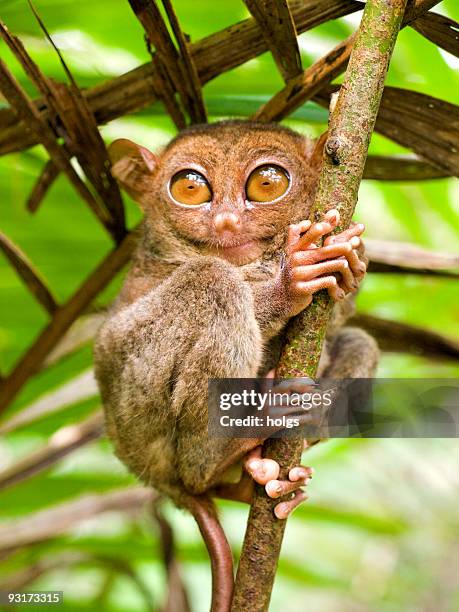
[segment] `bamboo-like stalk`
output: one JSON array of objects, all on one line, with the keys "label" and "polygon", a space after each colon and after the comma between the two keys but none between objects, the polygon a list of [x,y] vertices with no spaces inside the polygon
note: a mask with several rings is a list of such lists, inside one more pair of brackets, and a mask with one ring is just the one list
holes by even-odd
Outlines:
[{"label": "bamboo-like stalk", "polygon": [[[406,0],[368,0],[363,15],[336,107],[331,116],[328,137],[312,218],[320,218],[328,208],[337,208],[341,216],[341,230],[349,225],[354,211],[370,140],[382,95],[387,69],[406,5]],[[275,518],[273,508],[278,501],[269,499],[261,486],[257,486],[250,512],[238,570],[232,607],[232,612],[242,612],[249,609],[254,612],[267,610],[269,603],[286,522]],[[315,376],[331,306],[327,295],[318,294],[311,306],[292,321],[288,327],[286,342],[278,369],[279,377]],[[299,463],[302,450],[302,439],[272,439],[264,445],[264,455],[278,461],[281,466],[281,478],[285,478],[290,468]]]}]

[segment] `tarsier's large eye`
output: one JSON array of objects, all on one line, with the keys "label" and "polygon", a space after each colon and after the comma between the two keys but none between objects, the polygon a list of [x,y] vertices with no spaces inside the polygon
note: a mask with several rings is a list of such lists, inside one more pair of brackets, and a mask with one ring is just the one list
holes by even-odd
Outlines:
[{"label": "tarsier's large eye", "polygon": [[275,200],[284,194],[288,189],[290,181],[288,173],[282,168],[276,165],[267,164],[256,168],[249,176],[246,186],[246,196],[249,201],[260,202],[267,202]]},{"label": "tarsier's large eye", "polygon": [[208,182],[204,176],[195,170],[188,169],[179,172],[173,176],[170,186],[170,192],[174,199],[183,204],[191,206],[196,206],[210,201],[212,197],[210,186]]}]

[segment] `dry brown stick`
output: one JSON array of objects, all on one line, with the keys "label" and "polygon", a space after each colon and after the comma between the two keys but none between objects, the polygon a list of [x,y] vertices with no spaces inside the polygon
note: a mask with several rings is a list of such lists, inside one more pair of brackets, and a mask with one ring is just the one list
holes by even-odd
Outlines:
[{"label": "dry brown stick", "polygon": [[[276,94],[253,115],[252,119],[263,121],[277,121],[283,119],[310,99],[346,69],[355,38],[355,34],[353,34],[308,68],[301,74],[289,80],[284,88]],[[439,2],[439,0],[417,0],[407,8],[402,27],[410,24],[426,11]]]},{"label": "dry brown stick", "polygon": [[146,39],[148,49],[152,57],[152,65],[154,68],[151,79],[153,89],[157,94],[157,98],[163,103],[166,110],[178,130],[184,129],[187,124],[185,115],[183,109],[176,99],[174,87],[166,70],[159,56],[152,52],[148,39]]},{"label": "dry brown stick", "polygon": [[295,77],[302,72],[302,66],[300,52],[297,39],[297,34],[293,18],[286,0],[244,0],[247,7],[258,23],[265,41],[273,56],[279,70],[284,80],[287,81]]},{"label": "dry brown stick", "polygon": [[92,341],[98,329],[104,320],[106,315],[106,310],[96,312],[79,317],[72,325],[59,341],[53,350],[47,356],[42,365],[43,368],[47,367],[56,363],[67,356],[75,352]]},{"label": "dry brown stick", "polygon": [[59,126],[56,115],[57,111],[55,106],[49,81],[41,72],[40,68],[30,57],[26,51],[21,41],[10,33],[6,25],[0,21],[0,35],[12,52],[16,57],[33,83],[38,87],[51,111],[52,110],[51,123],[56,133],[59,133]]},{"label": "dry brown stick", "polygon": [[62,56],[35,10],[33,10],[45,35],[55,50],[70,82],[69,88],[46,77],[28,54],[21,41],[10,33],[4,24],[0,23],[0,34],[19,61],[29,78],[43,95],[48,107],[52,110],[53,125],[55,132],[63,137],[68,149],[73,152],[99,196],[108,216],[112,218],[114,235],[119,240],[124,234],[124,210],[119,187],[109,171],[110,164],[105,146],[92,113],[89,109],[87,102],[80,91]]},{"label": "dry brown stick", "polygon": [[[450,175],[459,176],[459,148],[457,144],[459,140],[459,106],[418,92],[392,87],[387,87],[384,92],[375,126],[376,131],[390,138],[401,145],[411,149],[417,154]],[[321,90],[318,94],[314,95],[314,100],[323,106],[328,108],[331,94],[338,90],[340,86],[332,85]]]},{"label": "dry brown stick", "polygon": [[381,240],[365,239],[366,253],[370,260],[369,271],[391,271],[399,273],[433,274],[453,278],[458,278],[459,274],[457,270],[459,267],[459,255],[432,251],[422,248],[415,244]]},{"label": "dry brown stick", "polygon": [[111,491],[107,493],[84,495],[74,500],[48,508],[22,518],[5,521],[0,526],[0,551],[5,551],[47,540],[67,532],[80,522],[102,513],[110,511],[140,511],[144,505],[153,501],[157,495],[152,489],[138,486],[131,488]]},{"label": "dry brown stick", "polygon": [[[407,91],[399,92],[398,102],[403,95],[412,99],[413,106],[410,111],[399,108],[396,99],[395,92],[389,90],[387,99],[382,109],[381,115],[378,119],[376,128],[378,132],[388,137],[401,145],[409,148],[441,169],[455,176],[459,176],[459,148],[457,144],[459,140],[459,107],[415,92]],[[430,105],[433,111],[434,106],[442,107],[439,113],[432,113],[431,118],[424,117],[418,121],[409,124],[405,122],[408,115],[413,118],[412,109],[416,107],[416,113]],[[439,116],[446,120],[445,124],[439,123]],[[435,136],[431,133],[432,127],[435,131]]]},{"label": "dry brown stick", "polygon": [[135,232],[130,232],[114,250],[110,252],[89,276],[74,295],[64,304],[57,309],[52,320],[20,359],[10,374],[4,378],[0,385],[0,414],[4,411],[30,377],[38,370],[45,359],[71,325],[82,313],[98,293],[104,289],[114,276],[129,260],[134,248],[136,240]]},{"label": "dry brown stick", "polygon": [[159,505],[162,499],[157,499],[152,503],[153,514],[159,529],[162,559],[166,570],[167,578],[167,598],[165,604],[162,608],[162,612],[191,612],[190,602],[186,588],[181,576],[179,564],[176,555],[174,539],[174,534],[171,526],[165,517]]},{"label": "dry brown stick", "polygon": [[50,572],[76,564],[92,561],[93,557],[85,553],[75,552],[66,552],[59,554],[53,554],[52,556],[41,559],[11,574],[2,577],[0,581],[0,591],[5,591],[16,592],[24,590],[27,586],[33,583],[42,576]]},{"label": "dry brown stick", "polygon": [[[394,135],[397,140],[397,131],[403,132],[403,126],[409,113],[412,121],[409,126],[405,124],[405,134],[419,135],[426,143],[426,148],[420,148],[417,142],[412,143],[412,148],[417,152],[418,147],[424,157],[428,157],[426,152],[434,147],[438,138],[441,148],[437,158],[433,153],[430,157],[437,165],[444,164],[446,169],[459,172],[459,151],[457,145],[459,138],[459,110],[458,106],[418,92],[403,90],[391,87],[384,93],[384,102],[377,123],[377,129],[389,136],[392,132],[388,131],[387,126],[393,124],[396,131]],[[448,151],[451,155],[446,164],[443,163],[444,151]],[[413,108],[417,110],[413,114]]]},{"label": "dry brown stick", "polygon": [[186,123],[184,115],[174,102],[174,91],[178,92],[183,107],[188,113],[192,122],[206,122],[206,114],[197,71],[184,36],[180,28],[177,18],[170,2],[163,2],[167,14],[170,20],[172,29],[180,47],[180,55],[174,44],[164,19],[157,5],[155,0],[129,0],[131,7],[141,23],[144,27],[149,45],[154,45],[156,51],[152,62],[162,76],[163,81],[170,81],[171,86],[167,87],[162,99],[168,109],[173,103],[172,114],[178,128],[184,127]]},{"label": "dry brown stick", "polygon": [[[235,67],[262,53],[268,49],[259,27],[253,18],[229,27],[198,42],[193,50],[200,75],[201,82],[205,83],[222,73]],[[365,4],[354,0],[323,0],[318,2],[314,0],[293,0],[288,3],[295,25],[297,33],[300,34],[330,20],[361,10]]]},{"label": "dry brown stick", "polygon": [[391,156],[369,155],[366,162],[363,178],[370,180],[405,181],[413,181],[428,180],[449,177],[450,173],[435,166],[413,155],[397,155]]},{"label": "dry brown stick", "polygon": [[26,204],[27,209],[32,213],[35,213],[39,207],[49,189],[59,175],[60,171],[52,159],[47,161],[38,179],[35,184]]},{"label": "dry brown stick", "polygon": [[207,122],[207,114],[202,94],[202,90],[197,68],[191,53],[190,44],[186,36],[180,27],[177,17],[170,0],[162,0],[166,12],[180,50],[180,66],[184,81],[187,88],[187,107],[189,111],[192,122],[204,123]]},{"label": "dry brown stick", "polygon": [[459,23],[447,17],[432,12],[420,17],[411,25],[415,30],[439,47],[458,57],[459,57]]},{"label": "dry brown stick", "polygon": [[22,408],[21,410],[14,412],[10,418],[0,423],[0,437],[4,436],[18,429],[26,427],[37,421],[48,417],[56,413],[64,410],[73,404],[97,397],[99,392],[93,371],[90,367],[61,385],[41,395],[31,403]]},{"label": "dry brown stick", "polygon": [[[230,26],[195,43],[190,45],[190,51],[196,66],[201,84],[206,83],[217,76],[240,65],[267,50],[266,43],[262,36],[258,25],[253,18]],[[158,100],[158,92],[152,81],[155,70],[151,61],[121,76],[89,89],[82,94],[87,98],[89,106],[99,124],[142,109]],[[325,22],[362,9],[363,3],[356,0],[328,0],[320,2],[313,0],[292,0],[289,4],[298,34],[299,34]],[[41,140],[25,129],[16,118],[12,109],[1,109],[0,114],[0,155],[25,149]],[[49,111],[41,99],[34,104],[42,110],[44,121],[49,121]]]},{"label": "dry brown stick", "polygon": [[326,85],[345,70],[356,36],[352,35],[344,41],[340,43],[331,51],[299,75],[288,82],[285,87],[276,94],[266,103],[260,107],[252,117],[253,120],[264,121],[278,121],[289,115],[317,93]]},{"label": "dry brown stick", "polygon": [[43,471],[77,449],[99,438],[102,434],[104,421],[102,411],[97,411],[81,423],[65,426],[56,431],[46,445],[38,450],[31,453],[0,472],[0,490],[3,490]]},{"label": "dry brown stick", "polygon": [[371,262],[371,260],[367,271],[372,274],[411,274],[436,278],[450,279],[459,280],[459,273],[445,270],[434,270],[427,268],[415,267],[411,267],[408,265],[396,265],[383,262]]},{"label": "dry brown stick", "polygon": [[[179,57],[163,17],[154,0],[128,0],[135,15],[143,26],[148,50],[152,57],[153,74],[151,80],[153,87],[153,95],[162,101],[168,113],[178,129],[186,128],[186,118],[182,107],[175,98],[175,90],[179,93],[180,101],[186,110],[187,98],[179,70],[178,61]],[[153,54],[152,44],[157,52]]]},{"label": "dry brown stick", "polygon": [[[387,69],[406,5],[406,0],[368,0],[358,32],[342,88],[335,108],[331,115],[329,133],[313,213],[314,217],[321,217],[328,208],[337,208],[341,215],[340,229],[348,227],[352,218],[369,144],[382,94]],[[250,609],[254,612],[267,610],[286,523],[274,517],[273,506],[279,501],[269,499],[262,486],[256,486],[237,574],[232,611],[240,612]],[[310,307],[293,320],[288,326],[285,346],[277,369],[280,377],[315,376],[331,306],[327,295],[318,295]],[[264,447],[264,455],[273,459],[281,465],[281,478],[286,478],[289,469],[301,461],[302,439],[289,439],[268,440]]]},{"label": "dry brown stick", "polygon": [[145,602],[147,610],[154,611],[155,609],[149,592],[139,577],[128,562],[120,559],[110,558],[106,556],[97,555],[80,552],[64,552],[59,554],[54,554],[48,557],[42,558],[27,567],[22,568],[18,571],[4,578],[0,582],[0,591],[19,592],[24,590],[42,576],[50,572],[57,571],[76,565],[81,564],[96,566],[106,566],[115,572],[124,574],[133,582],[140,592]]},{"label": "dry brown stick", "polygon": [[376,340],[383,351],[409,353],[431,359],[442,360],[452,360],[457,362],[459,358],[459,342],[439,333],[398,321],[388,320],[362,313],[358,313],[348,323],[367,329]]},{"label": "dry brown stick", "polygon": [[26,93],[10,72],[4,62],[0,59],[0,90],[13,108],[17,115],[35,135],[36,141],[41,142],[46,149],[58,168],[65,173],[71,183],[111,235],[113,229],[111,219],[101,207],[74,169],[69,160],[64,149],[56,141],[56,136],[34,104],[30,101]]},{"label": "dry brown stick", "polygon": [[51,81],[53,94],[60,118],[65,131],[64,140],[69,148],[74,151],[75,156],[86,176],[93,186],[111,219],[112,233],[118,243],[126,234],[124,207],[120,190],[110,171],[110,163],[105,145],[93,115],[89,108],[86,100],[75,83],[71,83],[70,87]]},{"label": "dry brown stick", "polygon": [[45,281],[22,250],[16,245],[4,234],[0,231],[0,249],[11,264],[15,271],[36,299],[51,316],[58,307],[57,303]]}]

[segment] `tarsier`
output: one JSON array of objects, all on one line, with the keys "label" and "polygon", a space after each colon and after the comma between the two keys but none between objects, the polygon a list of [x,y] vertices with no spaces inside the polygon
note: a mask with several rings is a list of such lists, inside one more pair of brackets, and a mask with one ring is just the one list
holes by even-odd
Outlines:
[{"label": "tarsier", "polygon": [[[282,520],[306,497],[301,488],[311,479],[311,468],[295,466],[286,481],[278,480],[279,467],[273,460],[261,458],[261,439],[212,439],[207,432],[207,387],[209,378],[251,378],[269,376],[278,359],[281,334],[289,319],[310,305],[314,293],[325,288],[336,304],[318,374],[334,378],[370,377],[374,373],[378,353],[374,341],[361,330],[341,327],[352,309],[350,304],[367,267],[361,237],[364,225],[356,224],[336,235],[330,235],[340,221],[336,210],[329,211],[319,223],[307,220],[316,190],[324,139],[315,142],[276,124],[230,121],[185,129],[158,156],[127,140],[117,140],[109,147],[113,175],[145,212],[140,239],[131,268],[116,303],[99,332],[95,349],[96,373],[105,407],[107,431],[114,443],[118,457],[146,484],[151,485],[194,514],[209,551],[213,572],[212,610],[224,611],[230,608],[233,581],[231,552],[215,512],[213,495],[250,502],[255,482],[262,484],[271,498],[291,496],[276,506],[275,515]],[[239,465],[239,482],[226,483],[225,475],[234,470]]]}]

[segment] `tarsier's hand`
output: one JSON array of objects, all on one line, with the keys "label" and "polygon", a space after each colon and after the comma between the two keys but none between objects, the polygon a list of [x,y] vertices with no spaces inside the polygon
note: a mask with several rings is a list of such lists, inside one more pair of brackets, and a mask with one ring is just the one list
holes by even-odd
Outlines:
[{"label": "tarsier's hand", "polygon": [[290,226],[286,248],[286,260],[282,273],[283,287],[292,306],[290,316],[296,315],[312,302],[313,293],[325,288],[334,300],[342,300],[347,293],[356,292],[365,274],[368,261],[364,254],[364,247],[360,236],[365,229],[363,224],[352,224],[347,230],[324,239],[323,246],[317,246],[317,242],[336,228],[340,219],[338,210],[330,210],[324,216],[323,221],[316,223],[306,220]]}]

